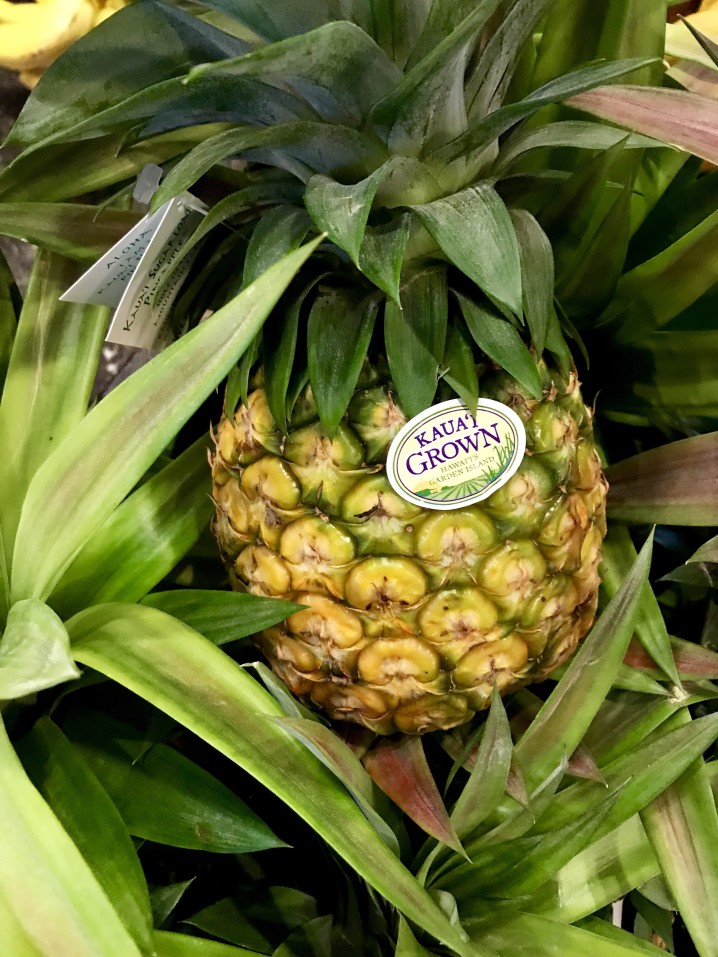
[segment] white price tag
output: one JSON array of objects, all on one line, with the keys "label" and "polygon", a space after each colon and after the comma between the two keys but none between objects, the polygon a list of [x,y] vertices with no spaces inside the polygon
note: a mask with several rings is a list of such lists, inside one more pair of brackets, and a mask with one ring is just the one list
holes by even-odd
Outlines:
[{"label": "white price tag", "polygon": [[193,249],[177,266],[176,261],[185,243],[207,212],[207,207],[187,192],[166,203],[153,213],[146,216],[63,294],[62,301],[89,303],[116,307],[106,341],[161,351],[186,330],[173,328],[170,322],[170,308],[199,251]]}]

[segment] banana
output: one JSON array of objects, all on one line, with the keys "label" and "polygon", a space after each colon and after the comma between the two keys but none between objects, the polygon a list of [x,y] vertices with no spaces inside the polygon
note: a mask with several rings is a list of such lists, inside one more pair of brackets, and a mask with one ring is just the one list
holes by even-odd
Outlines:
[{"label": "banana", "polygon": [[13,3],[8,0],[0,0],[0,66],[18,71],[20,80],[30,88],[34,87],[44,71],[63,51],[97,24],[127,4],[128,0],[36,0],[32,3]]}]

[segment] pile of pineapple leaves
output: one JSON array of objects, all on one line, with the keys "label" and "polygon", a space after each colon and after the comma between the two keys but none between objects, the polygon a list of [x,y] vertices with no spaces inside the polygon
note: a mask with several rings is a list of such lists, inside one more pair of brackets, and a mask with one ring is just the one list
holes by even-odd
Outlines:
[{"label": "pile of pineapple leaves", "polygon": [[[20,155],[0,172],[0,232],[40,248],[23,302],[7,265],[0,263],[0,798],[0,951],[4,957],[424,957],[623,957],[667,953],[718,957],[718,604],[718,45],[686,27],[681,56],[666,58],[664,0],[208,0],[204,3],[139,0],[68,49],[39,82],[9,139]],[[318,127],[353,101],[363,109],[387,77],[366,69],[368,44],[412,80],[393,101],[407,119],[402,133],[434,148],[465,73],[492,50],[503,104],[484,123],[488,177],[507,205],[522,203],[551,242],[528,267],[524,307],[544,345],[549,315],[558,318],[551,351],[574,357],[611,483],[599,615],[576,654],[545,682],[522,689],[449,732],[379,738],[359,726],[335,725],[294,698],[259,658],[250,637],[296,611],[292,602],[231,591],[209,529],[213,511],[207,455],[227,375],[241,378],[264,321],[316,249],[342,243],[340,213],[326,205],[320,223],[297,239],[266,227],[263,241],[246,242],[247,208],[302,200],[302,171],[355,144],[348,134],[279,161],[281,113],[305,97]],[[170,170],[156,204],[189,187],[213,208],[194,241],[204,243],[175,305],[192,329],[97,402],[92,396],[110,311],[58,301],[61,293],[143,215],[130,200],[136,178],[148,162]],[[250,76],[275,75],[273,107],[252,100]],[[458,231],[454,262],[469,262],[472,237]],[[429,103],[431,117],[422,127],[414,106]]]}]

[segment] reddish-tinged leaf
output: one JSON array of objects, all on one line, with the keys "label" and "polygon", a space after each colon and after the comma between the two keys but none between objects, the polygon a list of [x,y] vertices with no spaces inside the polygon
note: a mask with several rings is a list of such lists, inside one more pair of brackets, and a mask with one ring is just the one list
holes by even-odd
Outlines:
[{"label": "reddish-tinged leaf", "polygon": [[689,92],[673,90],[623,85],[611,85],[597,88],[571,98],[567,104],[579,110],[587,112],[637,132],[648,135],[714,163],[718,163],[718,101]]},{"label": "reddish-tinged leaf", "polygon": [[530,801],[523,773],[517,761],[513,755],[508,775],[506,785],[506,793],[525,809],[528,809]]},{"label": "reddish-tinged leaf", "polygon": [[718,71],[699,63],[687,60],[680,60],[669,69],[668,73],[690,92],[701,95],[718,99]]},{"label": "reddish-tinged leaf", "polygon": [[610,488],[608,502],[609,514],[619,521],[676,525],[718,525],[718,431],[681,440],[640,454],[610,467],[607,472]]},{"label": "reddish-tinged leaf", "polygon": [[364,756],[363,763],[375,783],[425,832],[463,855],[463,850],[452,825],[449,816],[428,765],[420,737],[406,737],[395,739],[383,740]]},{"label": "reddish-tinged leaf", "polygon": [[[680,676],[685,678],[708,679],[718,678],[718,654],[702,646],[673,638],[671,641],[675,663]],[[637,642],[633,641],[630,645],[624,661],[633,668],[653,673],[659,673],[658,667],[649,655]]]},{"label": "reddish-tinged leaf", "polygon": [[592,780],[605,785],[606,781],[592,754],[585,745],[579,744],[569,759],[567,767],[567,773],[575,777]]}]

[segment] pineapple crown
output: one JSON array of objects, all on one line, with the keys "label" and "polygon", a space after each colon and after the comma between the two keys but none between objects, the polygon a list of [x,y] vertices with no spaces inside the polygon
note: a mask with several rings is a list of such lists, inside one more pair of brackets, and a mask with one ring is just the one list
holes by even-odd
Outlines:
[{"label": "pineapple crown", "polygon": [[[510,373],[530,395],[541,395],[538,361],[546,351],[564,372],[573,364],[565,335],[585,354],[584,337],[597,358],[633,351],[643,336],[667,322],[657,304],[669,279],[657,284],[655,270],[641,270],[654,207],[688,156],[661,147],[657,137],[713,155],[680,125],[655,122],[656,105],[674,115],[697,110],[697,96],[643,86],[661,82],[665,14],[660,4],[639,16],[630,2],[610,26],[584,3],[566,6],[553,0],[350,0],[294,3],[214,0],[199,4],[142,0],[115,15],[68,51],[43,77],[7,140],[24,151],[0,176],[0,199],[59,201],[101,191],[103,208],[80,232],[74,246],[81,254],[105,241],[123,214],[106,205],[129,190],[127,182],[147,161],[162,162],[169,171],[154,200],[155,206],[195,184],[214,205],[184,250],[205,244],[176,307],[177,324],[198,322],[313,233],[326,237],[229,379],[228,411],[246,394],[251,367],[262,358],[270,409],[281,428],[306,382],[311,383],[324,429],[332,435],[345,412],[368,352],[386,356],[395,389],[410,416],[431,404],[436,394],[457,394],[470,406],[479,394],[477,360],[487,360]],[[560,106],[563,102],[649,134],[631,134]],[[620,402],[644,418],[657,403],[623,395]],[[679,312],[711,285],[712,272],[702,287],[671,298]],[[106,80],[88,88],[87,73]],[[629,77],[631,87],[604,86]],[[156,37],[152,52],[144,49],[146,36]],[[627,262],[639,267],[621,278]]]}]

